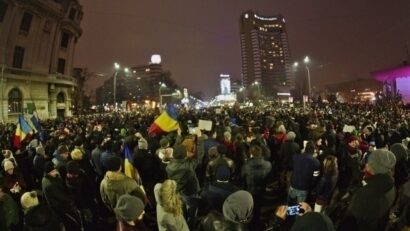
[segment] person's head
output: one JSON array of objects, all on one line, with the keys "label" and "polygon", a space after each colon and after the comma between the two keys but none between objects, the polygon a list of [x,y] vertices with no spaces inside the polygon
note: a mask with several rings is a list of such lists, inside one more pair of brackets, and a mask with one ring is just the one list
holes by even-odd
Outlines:
[{"label": "person's head", "polygon": [[235,138],[236,143],[240,143],[244,141],[244,138],[242,134],[238,133]]},{"label": "person's head", "polygon": [[309,141],[306,143],[305,152],[307,154],[313,154],[315,151],[315,145],[313,141]]},{"label": "person's head", "polygon": [[71,159],[74,160],[81,160],[83,159],[83,155],[82,151],[78,149],[74,149],[71,153]]},{"label": "person's head", "polygon": [[224,134],[224,140],[230,142],[232,137],[231,134],[231,132],[227,131],[225,131]]},{"label": "person's head", "polygon": [[254,144],[253,146],[252,144],[249,150],[249,154],[250,152],[251,157],[257,158],[262,156],[262,150],[260,146],[261,145],[258,145]]},{"label": "person's head", "polygon": [[15,166],[14,166],[13,162],[9,161],[10,160],[5,160],[4,163],[4,170],[7,174],[12,175],[14,174],[14,170]]},{"label": "person's head", "polygon": [[59,173],[54,164],[52,161],[49,161],[44,164],[44,174],[50,176],[54,178],[57,177],[59,177]]},{"label": "person's head", "polygon": [[325,174],[337,175],[338,167],[337,163],[337,159],[336,157],[332,155],[327,155],[323,161],[323,170]]},{"label": "person's head", "polygon": [[103,161],[103,167],[108,171],[116,172],[120,172],[122,168],[122,159],[119,157],[115,156],[111,156],[109,157]]},{"label": "person's head", "polygon": [[295,132],[291,131],[287,133],[286,138],[286,139],[290,141],[294,141],[296,137],[296,136]]},{"label": "person's head", "polygon": [[169,147],[169,140],[165,137],[160,140],[160,144],[161,148],[165,148]]},{"label": "person's head", "polygon": [[347,142],[346,142],[351,148],[355,148],[355,149],[359,147],[360,143],[358,139],[358,137],[354,136],[350,136],[347,140]]},{"label": "person's head", "polygon": [[216,146],[212,146],[214,147],[209,148],[208,153],[209,159],[213,159],[217,157],[218,155],[218,148]]},{"label": "person's head", "polygon": [[220,165],[215,171],[215,178],[216,180],[221,182],[225,182],[229,181],[231,173],[229,167],[224,165]]},{"label": "person's head", "polygon": [[5,159],[7,159],[11,157],[12,155],[12,154],[11,150],[2,150],[2,154]]},{"label": "person's head", "polygon": [[74,178],[79,176],[81,171],[81,169],[79,163],[75,161],[69,161],[66,166],[67,176],[67,178]]},{"label": "person's head", "polygon": [[143,219],[144,211],[144,203],[137,197],[126,194],[120,196],[114,209],[118,219],[125,222],[129,222],[138,221]]},{"label": "person's head", "polygon": [[175,145],[173,149],[174,149],[173,154],[174,159],[181,160],[181,159],[185,159],[187,156],[187,150],[185,146],[181,145]]},{"label": "person's head", "polygon": [[166,212],[168,212],[177,216],[182,214],[182,202],[177,191],[177,182],[173,180],[167,180],[163,182],[159,192],[159,203],[163,208]]},{"label": "person's head", "polygon": [[57,150],[58,155],[62,158],[60,159],[67,160],[70,155],[70,153],[68,147],[65,145],[60,145]]},{"label": "person's head", "polygon": [[243,190],[236,191],[238,192],[233,193],[227,197],[223,204],[223,214],[226,219],[236,222],[244,224],[248,224],[251,220],[253,216],[253,211],[254,203],[252,195],[248,192]]},{"label": "person's head", "polygon": [[277,134],[278,133],[286,134],[286,129],[284,125],[282,124],[280,124],[276,130]]},{"label": "person's head", "polygon": [[36,191],[32,191],[30,192],[26,192],[22,195],[20,199],[21,205],[23,209],[25,212],[29,210],[29,209],[38,205],[39,205],[39,201],[37,196],[37,192]]},{"label": "person's head", "polygon": [[396,159],[395,155],[391,152],[385,149],[378,149],[374,151],[370,154],[370,156],[368,162],[365,167],[365,171],[371,175],[382,174],[391,174],[394,169],[396,163]]},{"label": "person's head", "polygon": [[36,152],[37,154],[42,156],[46,156],[45,150],[42,145],[40,145],[36,147]]}]

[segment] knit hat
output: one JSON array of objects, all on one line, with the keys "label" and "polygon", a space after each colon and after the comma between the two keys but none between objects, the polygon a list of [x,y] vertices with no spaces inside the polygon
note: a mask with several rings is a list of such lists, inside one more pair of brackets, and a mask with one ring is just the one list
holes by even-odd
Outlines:
[{"label": "knit hat", "polygon": [[82,154],[81,150],[77,149],[75,149],[71,152],[70,156],[71,154],[71,159],[74,160],[79,160],[83,159],[83,152]]},{"label": "knit hat", "polygon": [[173,154],[174,159],[184,159],[187,155],[187,151],[185,146],[181,145],[177,145],[172,149],[174,149]]},{"label": "knit hat", "polygon": [[41,146],[37,146],[36,149],[36,153],[44,156],[45,155],[45,151],[44,148],[40,145]]},{"label": "knit hat", "polygon": [[249,223],[251,221],[253,214],[253,208],[254,204],[252,196],[249,192],[242,190],[240,190],[236,192],[231,194],[225,201],[223,205],[223,213],[225,218],[229,220],[245,224]]},{"label": "knit hat", "polygon": [[45,173],[47,174],[56,169],[54,163],[51,161],[49,161],[45,163],[44,166],[44,173]]},{"label": "knit hat", "polygon": [[133,221],[141,215],[144,211],[144,203],[139,198],[127,194],[123,194],[118,200],[116,206],[114,210],[119,218],[120,218],[125,221]]},{"label": "knit hat", "polygon": [[39,205],[39,201],[37,195],[38,194],[34,191],[30,192],[25,192],[21,197],[20,201],[23,209],[26,210],[32,207]]},{"label": "knit hat", "polygon": [[120,157],[114,156],[112,156],[104,160],[103,165],[106,169],[106,170],[111,171],[118,171],[120,168],[122,164],[122,159]]},{"label": "knit hat", "polygon": [[320,213],[314,212],[309,212],[302,216],[297,218],[293,226],[291,227],[291,231],[335,231],[335,229],[331,220],[325,215]]},{"label": "knit hat", "polygon": [[223,181],[228,181],[230,178],[230,171],[229,167],[225,166],[221,166],[217,167],[217,168],[215,172],[215,176],[216,180]]},{"label": "knit hat", "polygon": [[14,165],[13,162],[9,161],[10,160],[5,160],[4,163],[4,169],[6,172],[11,169],[14,169]]},{"label": "knit hat", "polygon": [[395,167],[396,162],[396,158],[393,153],[385,149],[380,149],[373,151],[370,155],[368,162],[369,167],[373,170],[374,174],[382,174],[387,173]]},{"label": "knit hat", "polygon": [[208,151],[208,155],[210,159],[214,158],[214,157],[218,156],[218,151],[216,146],[211,147]]},{"label": "knit hat", "polygon": [[287,133],[286,138],[288,140],[293,141],[296,137],[296,136],[295,132],[291,131]]}]

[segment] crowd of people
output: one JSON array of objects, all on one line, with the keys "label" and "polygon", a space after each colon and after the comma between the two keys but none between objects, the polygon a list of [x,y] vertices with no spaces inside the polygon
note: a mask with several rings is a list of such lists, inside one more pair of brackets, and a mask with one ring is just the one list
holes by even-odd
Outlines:
[{"label": "crowd of people", "polygon": [[[364,230],[405,230],[410,228],[410,185],[408,181],[410,126],[410,113],[399,105],[343,104],[319,104],[306,107],[273,104],[242,108],[238,106],[194,110],[183,108],[178,109],[179,129],[171,133],[148,134],[148,128],[159,114],[160,110],[88,115],[52,120],[40,120],[41,128],[29,135],[16,147],[13,141],[17,124],[0,124],[1,169],[0,174],[0,230],[68,230],[161,230],[190,231],[237,230]],[[199,119],[212,121],[212,129],[207,131],[197,128]],[[137,172],[129,171],[130,164]]]}]

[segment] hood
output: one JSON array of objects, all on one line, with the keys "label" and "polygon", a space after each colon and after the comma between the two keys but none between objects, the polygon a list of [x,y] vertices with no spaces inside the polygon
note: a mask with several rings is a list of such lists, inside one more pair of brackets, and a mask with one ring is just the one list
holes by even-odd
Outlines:
[{"label": "hood", "polygon": [[225,201],[223,205],[223,212],[224,216],[226,219],[240,223],[246,224],[250,222],[252,218],[253,214],[253,210],[254,204],[252,196],[249,192],[242,190],[240,190],[230,195]]},{"label": "hood", "polygon": [[[123,179],[124,181],[127,177],[122,173],[118,172],[107,171],[105,176],[107,189],[115,192],[119,187],[119,185],[123,184]],[[120,188],[122,188],[121,186]]]}]

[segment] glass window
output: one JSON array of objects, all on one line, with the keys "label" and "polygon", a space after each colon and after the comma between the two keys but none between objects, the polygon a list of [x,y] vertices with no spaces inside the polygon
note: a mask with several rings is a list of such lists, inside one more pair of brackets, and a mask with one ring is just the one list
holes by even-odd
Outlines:
[{"label": "glass window", "polygon": [[58,60],[58,64],[57,71],[58,73],[65,74],[65,65],[66,63],[65,59],[63,59],[59,58]]},{"label": "glass window", "polygon": [[22,95],[20,90],[16,88],[15,88],[11,90],[8,95],[8,112],[11,113],[21,113],[22,111]]},{"label": "glass window", "polygon": [[29,32],[33,17],[33,15],[27,12],[25,12],[22,19],[20,27],[20,30],[28,33]]},{"label": "glass window", "polygon": [[62,46],[60,47],[67,48],[68,48],[69,41],[70,39],[70,35],[66,32],[62,32],[61,41],[60,45]]},{"label": "glass window", "polygon": [[65,103],[65,99],[64,94],[65,93],[61,92],[57,95],[57,103]]},{"label": "glass window", "polygon": [[13,68],[20,68],[20,70],[23,66],[23,62],[24,58],[25,48],[17,46],[16,46],[14,50],[13,63]]},{"label": "glass window", "polygon": [[6,12],[7,12],[8,4],[3,1],[0,1],[0,21],[1,23],[4,19]]}]

